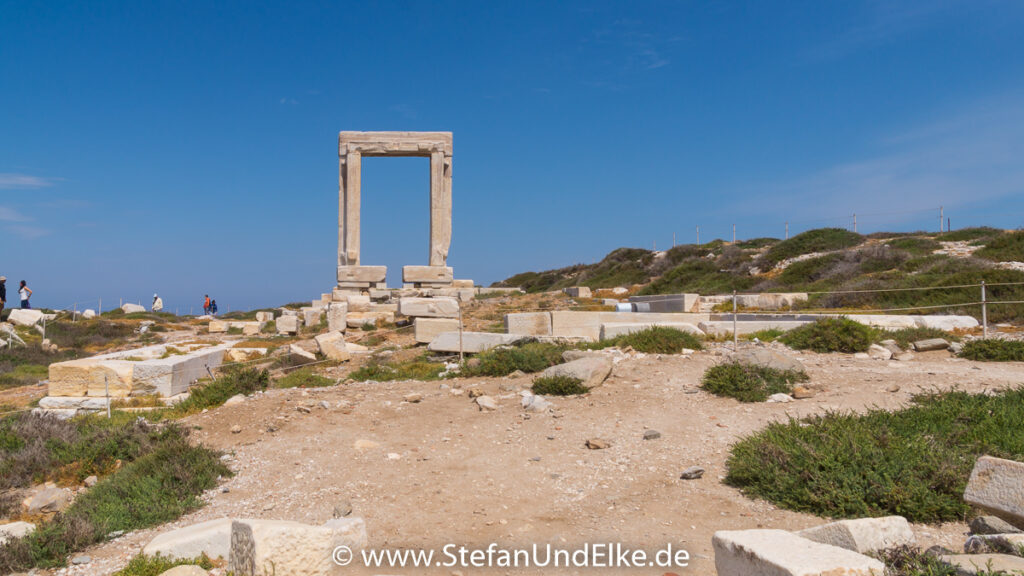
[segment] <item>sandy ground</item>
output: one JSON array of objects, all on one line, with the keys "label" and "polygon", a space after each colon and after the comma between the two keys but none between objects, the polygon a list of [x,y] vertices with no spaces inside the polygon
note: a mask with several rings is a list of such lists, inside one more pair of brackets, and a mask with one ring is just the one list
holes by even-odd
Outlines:
[{"label": "sandy ground", "polygon": [[[123,566],[154,534],[220,516],[283,519],[319,524],[331,518],[335,506],[346,501],[366,520],[371,547],[437,549],[448,543],[484,548],[493,541],[506,548],[545,543],[572,549],[587,543],[619,542],[628,547],[655,550],[666,545],[689,550],[692,562],[685,568],[581,569],[364,568],[355,563],[345,574],[647,574],[714,575],[711,537],[716,530],[766,527],[796,530],[825,522],[813,516],[781,510],[764,501],[751,500],[721,482],[730,445],[774,420],[838,410],[861,410],[875,406],[895,409],[919,391],[958,388],[972,392],[1024,384],[1024,364],[983,364],[952,358],[945,352],[919,354],[910,362],[856,359],[848,355],[793,354],[805,363],[813,384],[822,389],[815,397],[786,404],[743,404],[698,390],[703,370],[721,360],[725,345],[713,345],[711,350],[687,356],[629,355],[618,361],[609,380],[586,396],[557,399],[552,414],[527,414],[519,405],[518,390],[530,386],[530,378],[492,378],[437,382],[358,383],[317,390],[275,390],[186,419],[198,441],[230,453],[235,476],[204,496],[209,505],[168,526],[132,533],[86,551],[93,562],[54,572],[62,574],[107,574]],[[961,547],[967,525],[952,523],[940,526],[915,525],[919,543]],[[498,411],[482,413],[466,394],[455,395],[448,387],[479,388],[500,401]],[[701,480],[680,480],[680,472],[693,464],[708,470]],[[587,450],[585,440],[597,437],[611,441],[610,449]],[[414,392],[423,394],[421,403],[405,403],[402,396]],[[642,440],[647,428],[661,432],[661,439]],[[241,434],[229,432],[234,424],[241,424]]]}]

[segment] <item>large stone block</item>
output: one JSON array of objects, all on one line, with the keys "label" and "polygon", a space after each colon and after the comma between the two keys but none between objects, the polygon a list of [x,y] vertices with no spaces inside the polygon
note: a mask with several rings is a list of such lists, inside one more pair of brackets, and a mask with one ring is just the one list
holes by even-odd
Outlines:
[{"label": "large stone block", "polygon": [[632,304],[636,304],[636,311],[641,312],[670,313],[674,312],[679,313],[686,313],[693,312],[699,308],[700,296],[697,294],[685,294],[651,295],[653,296],[631,296],[628,301]]},{"label": "large stone block", "polygon": [[957,329],[968,329],[978,327],[979,323],[977,319],[971,316],[945,315],[932,315],[928,316],[918,316],[912,317],[918,327],[933,328],[947,331],[951,331]]},{"label": "large stone block", "polygon": [[337,278],[338,282],[350,282],[374,284],[380,282],[384,282],[386,277],[387,266],[339,266],[337,272]]},{"label": "large stone block", "polygon": [[[765,320],[763,321],[741,321],[737,322],[735,328],[739,335],[743,335],[750,334],[764,330],[774,329],[786,331],[794,329],[809,323],[810,321]],[[717,336],[732,335],[734,328],[733,322],[729,321],[707,321],[698,323],[698,327],[708,335]]]},{"label": "large stone block", "polygon": [[347,313],[348,307],[347,302],[332,302],[329,306],[327,310],[328,326],[328,330],[333,331],[344,332],[347,327]]},{"label": "large stone block", "polygon": [[16,308],[10,310],[8,321],[13,324],[21,326],[32,326],[40,322],[44,316],[43,312],[37,310]]},{"label": "large stone block", "polygon": [[303,307],[301,310],[304,326],[310,328],[317,326],[319,324],[323,310],[319,308],[309,307]]},{"label": "large stone block", "polygon": [[964,500],[968,503],[985,509],[1020,528],[1024,528],[1024,463],[984,455],[976,461],[964,493]]},{"label": "large stone block", "polygon": [[122,311],[126,314],[146,312],[146,308],[138,304],[126,303],[121,306]]},{"label": "large stone block", "polygon": [[792,308],[796,303],[808,301],[808,296],[806,293],[760,293],[762,294],[738,295],[736,299],[739,306],[746,308],[755,308],[763,310],[776,310]]},{"label": "large stone block", "polygon": [[35,525],[28,522],[19,521],[2,524],[0,524],[0,546],[1,546],[10,539],[20,538],[27,535],[35,529]]},{"label": "large stone block", "polygon": [[330,360],[341,361],[345,361],[349,360],[351,356],[347,348],[344,336],[341,332],[334,331],[316,336],[315,339],[321,353]]},{"label": "large stone block", "polygon": [[[154,394],[163,397],[170,397],[185,392],[193,382],[201,378],[207,378],[212,370],[223,364],[224,352],[233,345],[227,344],[219,346],[199,349],[182,355],[175,354],[164,358],[155,358],[135,363],[133,377],[131,396]],[[103,396],[102,388],[90,388],[89,396]]]},{"label": "large stone block", "polygon": [[414,338],[416,342],[429,344],[435,340],[441,333],[448,332],[457,332],[459,329],[459,322],[457,319],[441,318],[431,318],[421,317],[414,320]]},{"label": "large stone block", "polygon": [[299,327],[299,319],[297,316],[289,315],[282,315],[275,321],[276,328],[279,334],[288,334],[293,335],[298,333]]},{"label": "large stone block", "polygon": [[459,304],[457,300],[453,298],[414,298],[404,297],[399,299],[399,313],[407,316],[414,317],[454,318],[459,316]]},{"label": "large stone block", "polygon": [[312,526],[290,521],[272,520],[239,520],[232,523],[231,530],[228,572],[257,576],[321,576],[340,573],[341,568],[332,561],[332,552],[336,546],[334,530],[325,526]]},{"label": "large stone block", "polygon": [[576,286],[574,287],[569,287],[562,290],[567,295],[574,298],[592,298],[592,293],[590,288],[585,286]]},{"label": "large stone block", "polygon": [[528,312],[526,313],[513,313],[505,315],[505,329],[506,333],[534,336],[552,336],[552,320],[550,312]]},{"label": "large stone block", "polygon": [[[461,342],[462,350],[466,353],[480,353],[497,346],[514,344],[524,338],[519,335],[463,331],[461,335]],[[440,333],[428,346],[428,350],[438,352],[449,352],[454,353],[460,351],[460,333],[456,331]]]},{"label": "large stone block", "polygon": [[582,385],[588,388],[593,388],[601,385],[610,374],[613,366],[609,358],[594,355],[582,357],[562,364],[549,367],[541,373],[541,377],[556,377],[560,376],[576,378],[582,381]]},{"label": "large stone block", "polygon": [[453,268],[444,266],[403,266],[403,282],[408,283],[415,283],[443,284],[450,285],[453,281]]},{"label": "large stone block", "polygon": [[845,317],[856,322],[873,327],[891,330],[898,330],[906,328],[915,328],[917,324],[914,317],[905,315],[860,314],[852,314]]},{"label": "large stone block", "polygon": [[242,329],[242,334],[248,336],[254,336],[259,334],[262,330],[265,324],[264,322],[243,322]]},{"label": "large stone block", "polygon": [[729,359],[743,365],[760,367],[783,371],[804,372],[805,368],[801,362],[782,353],[772,350],[764,348],[748,348],[734,353]]},{"label": "large stone block", "polygon": [[470,289],[474,288],[474,284],[473,280],[469,279],[455,279],[452,283],[453,288],[461,288]]},{"label": "large stone block", "polygon": [[173,560],[196,558],[204,554],[213,559],[221,558],[228,559],[231,546],[231,532],[232,518],[220,518],[162,533],[153,538],[143,549],[143,554],[150,556],[158,555]]},{"label": "large stone block", "polygon": [[882,576],[886,568],[883,563],[875,559],[846,549],[813,542],[784,530],[762,530],[720,531],[715,533],[712,541],[715,553],[715,564],[718,576]]},{"label": "large stone block", "polygon": [[688,323],[692,324],[708,320],[710,315],[704,314],[678,313],[645,313],[623,312],[551,311],[552,330],[552,337],[581,338],[591,341],[599,341],[602,324],[609,323]]},{"label": "large stone block", "polygon": [[354,294],[347,296],[346,300],[349,313],[350,312],[365,312],[371,310],[372,301],[368,295],[356,295]]},{"label": "large stone block", "polygon": [[864,554],[902,546],[908,546],[916,543],[912,529],[906,519],[900,516],[878,517],[837,521],[799,531],[797,535],[819,543],[836,546]]},{"label": "large stone block", "polygon": [[704,336],[704,332],[692,324],[688,323],[658,323],[605,323],[601,325],[600,340],[607,340],[618,336],[641,331],[658,326],[677,330],[700,336]]},{"label": "large stone block", "polygon": [[132,389],[132,380],[135,363],[130,361],[97,361],[94,357],[50,364],[49,371],[48,396],[65,396],[80,397],[90,395],[104,396],[106,393],[90,394],[90,392],[104,391],[108,385],[111,397],[124,397],[129,395]]},{"label": "large stone block", "polygon": [[269,322],[274,321],[274,311],[257,311],[256,314],[256,322]]},{"label": "large stone block", "polygon": [[208,333],[226,333],[230,327],[230,323],[227,321],[213,319],[209,321],[208,328]]}]

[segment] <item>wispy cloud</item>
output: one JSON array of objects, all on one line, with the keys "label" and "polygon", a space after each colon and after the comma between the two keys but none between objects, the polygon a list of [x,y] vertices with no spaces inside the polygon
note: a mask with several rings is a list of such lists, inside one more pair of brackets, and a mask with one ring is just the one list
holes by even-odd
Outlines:
[{"label": "wispy cloud", "polygon": [[18,190],[37,189],[51,186],[59,179],[55,178],[49,178],[17,173],[0,173],[0,189]]},{"label": "wispy cloud", "polygon": [[609,50],[611,54],[609,64],[623,72],[654,70],[671,65],[671,59],[665,55],[668,46],[680,39],[676,37],[670,37],[654,32],[642,22],[633,20],[617,20],[611,27],[592,31],[590,36],[581,40],[581,47],[585,49],[594,46]]},{"label": "wispy cloud", "polygon": [[40,227],[29,225],[20,225],[9,225],[4,227],[4,229],[24,239],[33,240],[50,234],[51,230]]},{"label": "wispy cloud", "polygon": [[798,217],[820,216],[823,205],[836,214],[859,212],[898,212],[1018,197],[1024,193],[1024,163],[1020,162],[1019,150],[1024,149],[1024,133],[1018,128],[1024,124],[1024,94],[1003,100],[984,102],[902,132],[888,135],[878,140],[876,153],[866,157],[851,159],[797,179],[761,187],[760,196],[771,198],[772,206],[785,205],[790,216]]},{"label": "wispy cloud", "polygon": [[12,208],[3,206],[0,206],[0,221],[7,222],[21,222],[30,221],[31,219]]}]

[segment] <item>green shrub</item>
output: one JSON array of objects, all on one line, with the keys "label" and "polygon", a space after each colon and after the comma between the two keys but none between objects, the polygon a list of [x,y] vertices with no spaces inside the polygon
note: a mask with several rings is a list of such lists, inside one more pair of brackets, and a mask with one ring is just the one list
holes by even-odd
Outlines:
[{"label": "green shrub", "polygon": [[766,499],[783,508],[834,518],[901,515],[913,522],[963,521],[970,508],[961,498],[976,458],[985,454],[1017,460],[1024,458],[1024,429],[1018,423],[1024,421],[1024,388],[993,393],[973,395],[958,391],[916,397],[912,406],[893,412],[875,408],[863,414],[833,413],[772,424],[735,444],[727,463],[727,483],[742,489],[749,496]]},{"label": "green shrub", "polygon": [[880,341],[888,339],[895,340],[900,347],[905,350],[909,349],[913,342],[929,339],[938,338],[946,339],[948,341],[959,341],[960,337],[952,333],[935,328],[921,327],[907,328],[896,330],[878,330],[875,337],[876,341]]},{"label": "green shrub", "polygon": [[701,350],[703,346],[701,339],[693,334],[669,327],[655,326],[641,330],[625,334],[609,339],[593,343],[587,343],[583,347],[589,349],[601,349],[611,347],[631,347],[638,352],[660,354],[678,354],[685,348],[696,350]]},{"label": "green shrub", "polygon": [[964,358],[980,361],[1024,361],[1024,342],[1018,341],[991,339],[973,340],[966,344],[959,355]]},{"label": "green shrub", "polygon": [[541,395],[564,396],[586,394],[590,389],[582,385],[582,379],[566,376],[551,376],[549,377],[540,377],[534,380],[532,387],[532,391],[536,394]]},{"label": "green shrub", "polygon": [[1024,231],[1019,231],[998,236],[987,242],[986,245],[974,253],[975,256],[998,262],[1024,262]]},{"label": "green shrub", "polygon": [[310,388],[334,386],[337,382],[333,379],[325,377],[315,373],[309,368],[305,368],[296,370],[282,377],[275,380],[273,386],[276,388]]},{"label": "green shrub", "polygon": [[874,330],[867,326],[846,318],[822,318],[814,322],[794,329],[781,336],[779,340],[791,348],[803,350],[807,349],[817,352],[838,352],[853,353],[866,351],[874,339]]},{"label": "green shrub", "polygon": [[1003,233],[1003,231],[995,228],[987,227],[971,227],[944,233],[936,238],[941,241],[975,241],[984,239],[993,238]]},{"label": "green shrub", "polygon": [[270,381],[268,371],[249,368],[231,367],[214,380],[204,384],[194,386],[189,389],[190,394],[188,398],[164,412],[169,416],[182,416],[221,405],[231,397],[239,394],[246,395],[266,389]]},{"label": "green shrub", "polygon": [[[93,488],[78,496],[65,512],[40,525],[26,537],[12,540],[0,547],[0,573],[63,566],[68,555],[103,540],[113,531],[131,531],[171,521],[202,505],[200,497],[203,492],[215,486],[219,476],[230,476],[231,472],[220,462],[218,453],[189,443],[183,429],[173,426],[162,427],[163,437],[149,451],[98,482]],[[89,419],[90,425],[98,425],[95,419]],[[137,420],[134,425],[145,425]],[[81,456],[83,463],[88,456]]]},{"label": "green shrub", "polygon": [[746,339],[753,340],[758,340],[764,342],[770,342],[775,340],[782,336],[786,331],[780,329],[771,328],[762,330],[748,334]]},{"label": "green shrub", "polygon": [[853,232],[838,228],[824,228],[809,231],[799,234],[772,246],[763,256],[762,261],[766,268],[772,267],[783,260],[810,253],[832,251],[856,246],[864,242],[865,237]]},{"label": "green shrub", "polygon": [[422,359],[417,359],[412,361],[392,363],[384,363],[377,360],[372,360],[351,373],[349,377],[357,381],[374,381],[379,382],[401,380],[431,381],[439,378],[445,367],[443,363],[430,362]]},{"label": "green shrub", "polygon": [[208,571],[215,566],[205,554],[199,558],[186,560],[173,560],[159,556],[148,556],[140,554],[132,558],[126,567],[116,572],[111,576],[159,576],[174,567],[182,565],[196,565]]},{"label": "green shrub", "polygon": [[462,370],[462,374],[468,376],[505,376],[518,370],[527,373],[539,372],[551,366],[562,363],[562,353],[567,349],[563,346],[549,343],[531,342],[518,346],[495,348],[482,353],[477,356],[479,363],[474,365],[467,364]]},{"label": "green shrub", "polygon": [[[886,576],[954,576],[958,574],[957,570],[947,563],[940,561],[936,555],[929,554],[917,547],[901,546],[873,554],[886,565]],[[986,576],[988,572],[981,573]]]},{"label": "green shrub", "polygon": [[741,275],[722,270],[716,262],[706,259],[690,259],[669,270],[644,288],[639,294],[647,295],[685,292],[705,294],[718,294],[730,292],[734,290],[742,291],[751,288],[758,280],[746,274]]},{"label": "green shrub", "polygon": [[764,402],[771,394],[792,392],[792,384],[807,381],[809,377],[803,372],[785,371],[759,366],[751,366],[734,362],[729,362],[710,367],[702,378],[702,388],[716,395],[734,398],[742,402]]},{"label": "green shrub", "polygon": [[886,244],[896,249],[905,251],[914,255],[928,255],[941,248],[941,245],[936,241],[930,238],[920,237],[902,237],[889,240]]}]

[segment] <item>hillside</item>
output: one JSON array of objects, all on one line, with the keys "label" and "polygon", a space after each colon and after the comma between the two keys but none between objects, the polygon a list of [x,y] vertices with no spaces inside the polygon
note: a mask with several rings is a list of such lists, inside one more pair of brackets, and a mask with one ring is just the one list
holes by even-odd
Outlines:
[{"label": "hillside", "polygon": [[[594,265],[579,264],[555,270],[520,273],[494,285],[521,288],[528,292],[541,292],[579,285],[597,289],[631,285],[637,294],[698,293],[704,295],[743,292],[818,292],[891,289],[976,284],[983,280],[990,284],[1024,283],[1024,232],[1011,232],[984,227],[963,229],[946,233],[876,233],[865,236],[841,229],[829,228],[808,231],[786,240],[760,238],[734,243],[715,240],[699,246],[688,244],[657,252],[636,248],[619,248]],[[978,287],[925,291],[903,291],[845,294],[814,294],[806,305],[810,308],[878,309],[933,306],[976,302],[981,298]],[[993,305],[988,308],[990,321],[1024,321],[1024,305]],[[990,301],[1024,301],[1024,285],[992,286],[987,293]],[[979,305],[944,309],[951,313],[980,315]]]}]

